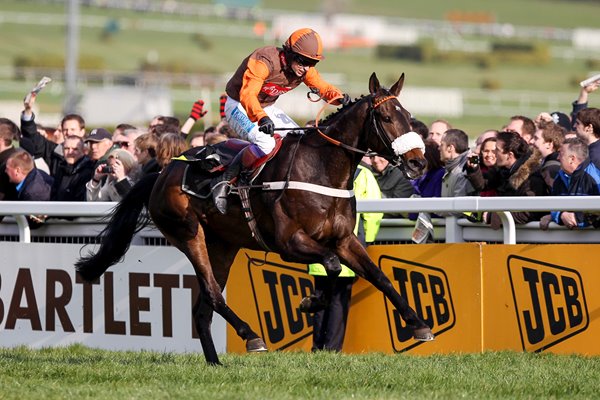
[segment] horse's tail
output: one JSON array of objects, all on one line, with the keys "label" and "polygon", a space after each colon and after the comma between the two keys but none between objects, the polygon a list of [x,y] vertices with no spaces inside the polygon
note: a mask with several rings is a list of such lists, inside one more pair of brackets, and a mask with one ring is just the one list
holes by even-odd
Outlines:
[{"label": "horse's tail", "polygon": [[121,260],[129,248],[133,236],[150,223],[149,217],[141,212],[147,205],[154,185],[159,176],[158,172],[147,175],[138,181],[121,200],[110,214],[110,220],[107,225],[98,236],[100,247],[96,254],[89,252],[87,256],[82,256],[75,264],[76,271],[88,282],[98,279],[109,267]]}]

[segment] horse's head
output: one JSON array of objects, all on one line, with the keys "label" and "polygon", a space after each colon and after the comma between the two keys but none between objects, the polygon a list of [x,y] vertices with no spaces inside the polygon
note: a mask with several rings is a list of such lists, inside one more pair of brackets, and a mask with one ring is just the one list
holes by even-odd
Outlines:
[{"label": "horse's head", "polygon": [[397,98],[402,88],[404,81],[404,72],[399,79],[389,90],[382,88],[374,72],[369,80],[370,99],[369,124],[371,131],[368,142],[369,148],[399,167],[408,178],[413,179],[420,177],[423,173],[426,166],[426,161],[424,157],[425,146],[420,135],[412,131],[410,125],[410,114],[400,103]]}]

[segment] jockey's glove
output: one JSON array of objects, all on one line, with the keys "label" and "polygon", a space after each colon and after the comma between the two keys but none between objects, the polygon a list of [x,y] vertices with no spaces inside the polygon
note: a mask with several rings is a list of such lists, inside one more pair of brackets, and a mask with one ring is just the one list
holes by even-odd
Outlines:
[{"label": "jockey's glove", "polygon": [[261,118],[258,123],[259,127],[259,131],[260,131],[271,136],[273,136],[275,127],[274,123],[268,116],[264,116],[266,117]]},{"label": "jockey's glove", "polygon": [[192,109],[190,113],[189,117],[195,120],[199,120],[198,119],[203,117],[208,112],[203,109],[204,105],[204,101],[202,100],[197,100],[193,105]]},{"label": "jockey's glove", "polygon": [[348,105],[351,101],[351,97],[346,93],[344,93],[342,98],[339,100],[341,105],[344,106]]}]

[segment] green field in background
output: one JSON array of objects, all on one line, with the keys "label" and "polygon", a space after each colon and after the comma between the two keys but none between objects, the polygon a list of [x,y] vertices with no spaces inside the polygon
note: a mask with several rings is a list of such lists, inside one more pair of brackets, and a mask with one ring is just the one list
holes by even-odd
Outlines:
[{"label": "green field in background", "polygon": [[[471,12],[483,12],[488,13],[495,17],[496,22],[527,26],[546,26],[560,28],[591,27],[598,28],[598,2],[593,0],[505,0],[501,1],[487,0],[421,0],[417,1],[409,0],[338,0],[336,9],[344,12],[371,15],[383,15],[396,17],[440,20],[444,19],[447,13],[452,11]],[[264,8],[275,9],[300,10],[314,12],[320,12],[323,8],[324,0],[314,0],[294,1],[262,0]],[[211,3],[207,1],[198,1],[198,3]]]},{"label": "green field in background", "polygon": [[[422,0],[416,1],[410,0],[335,0],[328,3],[333,3],[337,12],[370,15],[381,15],[396,17],[438,20],[444,19],[448,13],[453,11],[485,13],[492,15],[496,22],[527,26],[545,26],[559,28],[589,27],[598,28],[598,2],[594,0],[504,0],[500,2],[492,0]],[[259,0],[259,9],[299,11],[318,13],[322,12],[327,1],[321,0],[305,0],[301,1],[283,0]],[[42,2],[34,0],[3,0],[0,10],[23,11],[53,12],[64,10],[65,6],[61,3],[47,2]],[[213,4],[212,0],[187,0],[182,3]],[[140,13],[134,13],[106,11],[98,11],[107,14],[126,16]],[[82,5],[82,11],[86,12],[86,7]]]},{"label": "green field in background", "polygon": [[[483,79],[498,80],[501,88],[562,91],[573,89],[574,80],[587,74],[590,68],[581,60],[556,60],[547,66],[498,65],[487,70],[472,64],[425,64],[377,58],[372,49],[355,49],[328,52],[326,61],[318,66],[325,73],[343,73],[349,82],[363,82],[372,71],[377,71],[383,80],[395,80],[400,72],[406,72],[410,77],[408,84],[450,87],[480,87]],[[102,28],[81,28],[80,58],[97,59],[104,69],[136,71],[152,52],[158,55],[159,64],[178,64],[183,69],[200,73],[227,73],[233,71],[243,57],[256,47],[266,44],[280,44],[264,41],[254,37],[243,38],[222,36],[122,29],[107,40],[102,40]],[[565,27],[589,26],[597,27],[597,16],[600,9],[599,2],[555,0],[509,0],[501,2],[466,0],[449,2],[428,0],[416,2],[385,0],[360,1],[338,0],[341,9],[356,12],[364,12],[368,5],[369,12],[398,17],[442,19],[446,10],[493,11],[499,22],[526,25]],[[0,64],[11,65],[15,57],[65,57],[65,27],[58,26],[13,24],[4,20],[0,48],[3,55]],[[157,21],[157,27],[162,20],[212,24],[228,27],[252,27],[252,21],[231,20],[94,8],[81,6],[81,15],[111,19],[149,19]],[[65,14],[65,5],[58,3],[49,4],[30,1],[5,0],[0,7],[1,11],[59,14]],[[300,2],[264,0],[264,9],[282,9],[293,6],[312,11],[320,10],[320,2],[311,0]],[[556,42],[553,46],[565,46]],[[196,3],[210,3],[204,0]]]},{"label": "green field in background", "polygon": [[[340,86],[355,96],[367,93],[368,76],[375,71],[384,85],[392,84],[402,72],[406,73],[405,87],[481,88],[485,82],[492,82],[502,89],[572,93],[575,100],[579,89],[576,83],[596,70],[596,64],[589,65],[588,60],[555,58],[547,65],[526,65],[500,64],[487,69],[471,63],[420,63],[401,60],[377,58],[373,49],[351,49],[328,52],[326,60],[318,65],[322,74],[340,74],[345,78]],[[141,65],[152,55],[157,56],[159,64],[193,74],[210,74],[228,76],[252,49],[270,43],[255,37],[240,38],[221,35],[205,35],[122,29],[108,39],[102,39],[102,27],[88,28],[82,27],[81,32],[80,59],[91,61],[101,69],[128,72],[139,71]],[[498,22],[520,25],[565,27],[596,26],[600,8],[599,2],[555,0],[509,0],[502,2],[463,0],[450,2],[427,0],[416,2],[385,0],[360,1],[338,0],[339,10],[346,12],[357,12],[414,18],[443,19],[446,12],[455,10],[492,13]],[[63,60],[65,52],[64,26],[14,24],[4,20],[2,31],[0,67],[9,72],[16,58],[21,56]],[[100,21],[150,19],[158,24],[163,20],[185,23],[212,24],[219,27],[242,27],[249,30],[253,21],[243,21],[92,8],[81,6],[82,16],[98,16]],[[58,14],[65,14],[65,4],[27,1],[4,0],[0,7],[0,11]],[[472,136],[491,127],[499,127],[507,117],[467,117],[452,120],[454,125],[462,128]],[[313,12],[322,11],[322,2],[310,0],[300,2],[263,0],[262,4],[265,9],[288,9],[295,8]],[[185,117],[194,99],[176,101],[173,105],[178,116]],[[47,110],[60,110],[60,95],[45,94]],[[552,43],[554,51],[566,51],[565,43]],[[0,99],[15,97],[16,93],[1,93]],[[570,103],[558,105],[565,112],[570,111]],[[436,118],[430,116],[423,116],[425,123]],[[1,79],[11,79],[10,74]],[[27,90],[28,83],[22,86]]]}]

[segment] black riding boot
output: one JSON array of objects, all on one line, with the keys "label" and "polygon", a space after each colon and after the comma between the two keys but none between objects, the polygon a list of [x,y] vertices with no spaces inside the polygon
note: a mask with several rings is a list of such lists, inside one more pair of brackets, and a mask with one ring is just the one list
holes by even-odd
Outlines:
[{"label": "black riding boot", "polygon": [[226,170],[220,177],[216,178],[217,182],[213,187],[212,195],[215,206],[219,212],[224,216],[227,212],[227,197],[229,193],[230,183],[231,180],[239,175],[241,168],[241,157],[236,156],[232,162],[227,168]]}]

